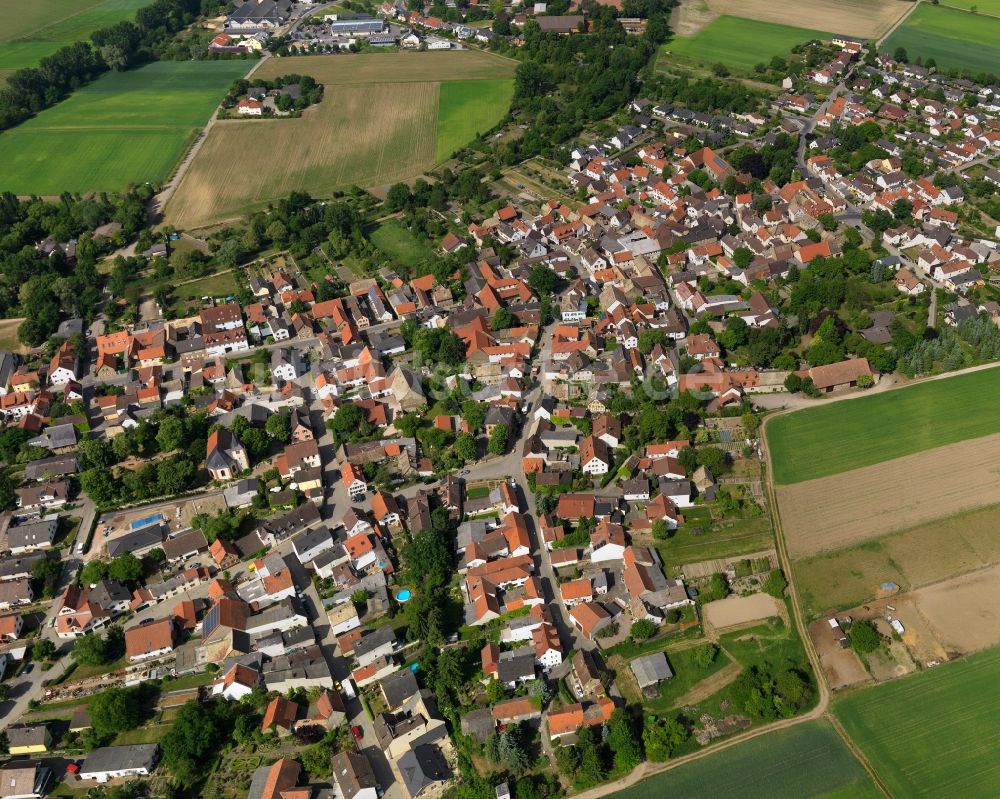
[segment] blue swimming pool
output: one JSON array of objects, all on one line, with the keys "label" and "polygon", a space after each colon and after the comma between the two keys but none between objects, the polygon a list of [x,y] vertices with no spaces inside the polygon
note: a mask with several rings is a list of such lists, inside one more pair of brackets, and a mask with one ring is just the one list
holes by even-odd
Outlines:
[{"label": "blue swimming pool", "polygon": [[154,524],[163,520],[163,515],[160,513],[156,513],[139,519],[133,520],[130,524],[130,529],[135,530]]},{"label": "blue swimming pool", "polygon": [[398,602],[403,603],[407,602],[411,597],[411,592],[407,589],[403,589],[397,593],[395,598]]}]

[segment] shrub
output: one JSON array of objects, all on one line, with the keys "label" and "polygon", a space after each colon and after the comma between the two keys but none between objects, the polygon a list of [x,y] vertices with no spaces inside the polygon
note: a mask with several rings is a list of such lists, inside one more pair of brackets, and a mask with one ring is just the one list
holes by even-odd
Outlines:
[{"label": "shrub", "polygon": [[633,623],[630,630],[630,634],[633,639],[637,641],[643,641],[647,640],[655,635],[657,631],[656,625],[648,619],[640,619]]}]

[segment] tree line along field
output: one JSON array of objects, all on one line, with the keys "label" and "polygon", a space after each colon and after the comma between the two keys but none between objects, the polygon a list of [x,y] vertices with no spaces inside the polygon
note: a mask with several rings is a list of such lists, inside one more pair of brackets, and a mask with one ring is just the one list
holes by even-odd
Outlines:
[{"label": "tree line along field", "polygon": [[[181,227],[195,228],[238,216],[297,190],[319,195],[352,185],[370,187],[409,179],[426,171],[481,132],[489,130],[504,117],[513,92],[512,76],[517,62],[478,51],[368,54],[270,59],[254,75],[267,79],[292,71],[311,75],[326,86],[323,101],[298,118],[267,120],[222,120],[214,125],[165,209],[168,222]],[[252,170],[233,153],[275,154],[254,159]]]},{"label": "tree line along field", "polygon": [[743,799],[806,799],[810,797],[825,797],[829,799],[878,799],[882,796],[863,768],[827,721],[818,720],[803,723],[763,735],[646,779],[624,791],[610,795],[610,799],[661,799],[665,797],[739,797]]},{"label": "tree line along field", "polygon": [[831,34],[823,31],[749,19],[733,16],[719,16],[693,36],[673,38],[661,46],[661,58],[667,58],[680,63],[695,63],[705,65],[720,63],[739,71],[750,71],[758,63],[767,63],[775,56],[786,56],[792,47],[814,39],[829,39]]},{"label": "tree line along field", "polygon": [[120,73],[109,73],[21,125],[0,134],[0,148],[4,153],[4,188],[17,194],[57,195],[64,191],[79,192],[121,190],[130,183],[164,181],[197,131],[208,119],[230,84],[249,70],[247,62],[227,61],[157,62],[141,68]]},{"label": "tree line along field", "polygon": [[766,437],[770,449],[774,483],[789,485],[891,460],[907,455],[1000,431],[1000,404],[993,401],[1000,373],[988,368],[859,398],[825,404],[775,417],[766,423]]},{"label": "tree line along field", "polygon": [[0,83],[14,70],[36,65],[40,59],[73,42],[85,39],[94,31],[133,17],[136,11],[151,0],[32,0],[25,2],[2,0],[0,7],[3,13],[0,23]]},{"label": "tree line along field", "polygon": [[833,703],[833,712],[879,776],[897,797],[995,797],[1000,794],[1000,760],[995,756],[1000,740],[1000,727],[996,722],[996,687],[1000,678],[1000,650],[992,649],[930,670],[843,697]]},{"label": "tree line along field", "polygon": [[[881,51],[891,55],[900,47],[906,48],[908,59],[914,60],[919,56],[925,61],[933,57],[939,69],[967,69],[973,72],[1000,72],[1000,16],[993,16],[920,3],[901,26],[882,44]],[[986,0],[986,5],[969,0],[968,7],[975,5],[982,11],[1000,15],[1000,2]]]}]

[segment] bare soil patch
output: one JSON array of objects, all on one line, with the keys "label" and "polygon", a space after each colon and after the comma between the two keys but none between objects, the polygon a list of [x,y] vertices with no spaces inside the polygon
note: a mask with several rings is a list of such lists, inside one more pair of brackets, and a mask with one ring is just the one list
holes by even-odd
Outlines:
[{"label": "bare soil patch", "polygon": [[707,603],[702,607],[706,624],[716,631],[760,621],[776,616],[785,618],[785,607],[769,594],[758,593],[741,597],[735,596]]},{"label": "bare soil patch", "polygon": [[809,632],[826,675],[829,686],[834,690],[870,681],[871,678],[864,666],[852,650],[842,648],[833,635],[826,619],[820,619],[809,625]]},{"label": "bare soil patch", "polygon": [[799,559],[878,538],[889,533],[1000,502],[1000,434],[993,434],[827,477],[776,488],[790,557]]},{"label": "bare soil patch", "polygon": [[728,15],[798,27],[829,31],[849,36],[877,39],[885,35],[899,19],[912,9],[914,3],[898,0],[796,0],[794,7],[781,3],[775,3],[770,0],[706,0],[712,12],[717,15]]},{"label": "bare soil patch", "polygon": [[707,0],[684,0],[672,10],[671,21],[671,30],[678,36],[692,36],[702,29],[718,16],[720,12],[713,11]]},{"label": "bare soil patch", "polygon": [[995,566],[920,589],[912,594],[912,598],[931,631],[940,643],[942,648],[950,654],[964,654],[995,646],[1000,644],[1000,608],[996,599],[1000,596],[1000,566]]}]

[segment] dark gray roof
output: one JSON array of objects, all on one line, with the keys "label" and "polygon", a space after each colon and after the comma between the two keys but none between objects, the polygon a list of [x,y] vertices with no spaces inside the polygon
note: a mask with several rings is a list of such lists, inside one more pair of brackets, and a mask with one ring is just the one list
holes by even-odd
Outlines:
[{"label": "dark gray roof", "polygon": [[381,687],[387,703],[390,709],[395,709],[412,696],[416,694],[419,690],[415,676],[410,669],[403,669],[388,676],[380,681]]},{"label": "dark gray roof", "polygon": [[461,717],[461,728],[463,733],[472,737],[483,743],[496,730],[496,724],[490,708],[480,708],[470,712],[463,713]]},{"label": "dark gray roof", "polygon": [[29,443],[35,446],[39,446],[50,449],[55,449],[75,446],[78,438],[76,428],[71,424],[58,424],[47,428],[41,435],[30,440]]},{"label": "dark gray roof", "polygon": [[666,656],[663,652],[658,652],[639,657],[631,662],[630,666],[640,688],[654,685],[663,680],[670,679],[673,675],[668,663]]},{"label": "dark gray roof", "polygon": [[29,462],[25,467],[25,478],[31,480],[40,480],[50,476],[59,477],[78,473],[78,460],[76,454],[67,454],[54,456]]},{"label": "dark gray roof", "polygon": [[417,797],[427,786],[450,778],[450,772],[447,763],[437,747],[425,744],[409,749],[398,761],[399,770],[410,796]]},{"label": "dark gray roof", "polygon": [[334,543],[333,537],[331,532],[325,525],[307,529],[294,536],[292,540],[293,545],[297,552],[308,552],[321,545],[326,544],[332,547]]},{"label": "dark gray roof", "polygon": [[498,676],[501,682],[508,683],[534,678],[535,673],[535,655],[534,648],[530,646],[525,646],[514,650],[502,652],[498,660]]},{"label": "dark gray roof", "polygon": [[8,545],[11,549],[32,548],[40,548],[51,546],[55,536],[59,518],[53,514],[52,516],[24,523],[8,529]]},{"label": "dark gray roof", "polygon": [[116,603],[124,601],[127,602],[131,600],[131,593],[117,581],[113,580],[104,580],[93,587],[89,593],[89,598],[102,608],[107,608]]},{"label": "dark gray roof", "polygon": [[127,551],[137,553],[145,551],[161,545],[164,540],[166,529],[162,523],[148,526],[107,542],[108,555],[113,558]]},{"label": "dark gray roof", "polygon": [[44,552],[33,552],[19,556],[15,556],[4,558],[0,561],[0,580],[9,580],[24,575],[30,575],[33,565],[47,556]]},{"label": "dark gray roof", "polygon": [[158,748],[157,744],[136,744],[138,745],[101,747],[92,751],[87,757],[81,767],[81,775],[112,771],[141,768],[151,769],[155,761]]},{"label": "dark gray roof", "polygon": [[394,629],[390,626],[383,626],[359,639],[354,648],[355,656],[360,658],[362,656],[396,640],[396,634]]}]

